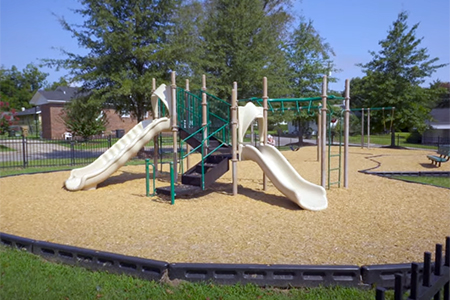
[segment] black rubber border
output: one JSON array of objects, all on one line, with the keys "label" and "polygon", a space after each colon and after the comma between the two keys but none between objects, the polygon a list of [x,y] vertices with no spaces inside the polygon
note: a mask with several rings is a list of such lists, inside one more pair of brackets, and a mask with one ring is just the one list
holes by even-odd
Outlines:
[{"label": "black rubber border", "polygon": [[[106,271],[119,274],[125,274],[149,280],[160,280],[167,275],[170,280],[183,280],[191,282],[199,282],[210,281],[220,284],[252,283],[259,286],[290,287],[343,286],[350,287],[372,287],[395,288],[395,274],[404,274],[404,288],[410,288],[410,274],[411,264],[368,265],[360,267],[356,265],[291,265],[233,264],[183,263],[169,263],[162,261],[141,258],[47,242],[35,240],[0,232],[0,244],[14,248],[21,249],[42,257],[47,260],[55,262],[79,266],[96,271]],[[422,273],[423,265],[419,265]]]}]

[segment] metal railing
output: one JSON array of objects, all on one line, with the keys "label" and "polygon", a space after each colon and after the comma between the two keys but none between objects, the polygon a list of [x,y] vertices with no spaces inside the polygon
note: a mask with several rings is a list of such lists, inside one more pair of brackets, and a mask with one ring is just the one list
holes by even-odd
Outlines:
[{"label": "metal railing", "polygon": [[[92,162],[96,159],[119,140],[117,137],[111,135],[102,137],[94,137],[88,140],[76,139],[51,139],[53,140],[21,137],[9,138],[4,138],[0,139],[0,169],[15,168],[45,167],[86,165]],[[159,137],[158,157],[162,161],[167,161],[172,158],[173,150],[173,143],[171,135],[161,135]],[[153,141],[149,141],[144,148],[145,154],[150,156],[154,155]]]}]

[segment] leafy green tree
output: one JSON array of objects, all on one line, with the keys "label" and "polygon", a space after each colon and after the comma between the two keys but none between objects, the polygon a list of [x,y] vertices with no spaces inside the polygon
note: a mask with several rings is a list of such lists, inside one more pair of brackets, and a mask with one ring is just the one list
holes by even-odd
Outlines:
[{"label": "leafy green tree", "polygon": [[[322,86],[323,76],[331,73],[337,71],[331,59],[334,53],[330,45],[318,34],[313,25],[312,21],[302,21],[294,31],[285,45],[284,49],[289,69],[289,88],[290,92],[289,96],[293,98],[300,98],[320,96],[322,92]],[[285,119],[293,122],[297,124],[299,141],[302,143],[303,136],[309,128],[307,128],[308,122],[317,120],[317,109],[309,111],[306,109],[299,112],[289,113],[285,114]],[[321,101],[315,101],[312,106],[318,106]],[[337,81],[333,77],[327,79],[332,82]],[[304,103],[301,105],[309,105],[309,103]]]},{"label": "leafy green tree", "polygon": [[98,99],[113,106],[117,111],[129,113],[139,121],[143,120],[147,111],[151,109],[151,87],[152,78],[167,80],[170,76],[169,72],[174,69],[175,61],[169,48],[169,42],[174,33],[174,24],[171,19],[179,6],[180,0],[107,0],[103,1],[89,0],[81,0],[82,8],[74,11],[84,17],[84,24],[73,25],[66,22],[64,18],[60,19],[62,26],[76,37],[80,46],[86,48],[89,52],[85,55],[64,52],[68,58],[61,60],[45,60],[49,65],[69,69],[74,81],[82,82],[84,89],[92,92],[91,99]]},{"label": "leafy green tree", "polygon": [[175,24],[174,29],[174,34],[170,35],[168,43],[166,50],[173,59],[177,76],[177,85],[183,87],[186,79],[190,79],[190,86],[191,90],[198,89],[201,87],[201,75],[203,74],[202,65],[204,60],[203,51],[203,42],[201,36],[201,32],[205,24],[204,3],[200,0],[183,0],[179,10],[174,11],[171,21]]},{"label": "leafy green tree", "polygon": [[262,95],[262,78],[266,75],[269,79],[271,98],[285,93],[287,70],[283,53],[279,45],[283,43],[286,27],[292,16],[284,8],[288,1],[236,0],[209,0],[205,2],[206,19],[202,33],[204,58],[202,68],[210,79],[210,86],[214,86],[214,93],[221,98],[229,98],[233,81],[238,81],[239,98],[244,98]]},{"label": "leafy green tree", "polygon": [[394,125],[400,130],[411,130],[415,128],[422,132],[426,127],[425,121],[428,119],[435,93],[419,86],[439,68],[446,66],[442,64],[437,64],[438,58],[430,58],[426,48],[420,48],[421,38],[416,38],[416,30],[420,24],[415,24],[409,30],[407,22],[408,16],[407,12],[401,12],[388,33],[387,38],[379,42],[382,49],[378,52],[372,51],[368,52],[373,56],[372,61],[360,65],[366,75],[359,84],[361,89],[355,96],[355,90],[352,90],[352,98],[358,98],[365,107],[385,107],[392,106],[396,107]]},{"label": "leafy green tree", "polygon": [[450,82],[442,82],[438,80],[430,84],[430,89],[436,92],[437,93],[435,107],[438,108],[450,108]]},{"label": "leafy green tree", "polygon": [[2,66],[0,69],[0,94],[3,101],[9,102],[11,107],[19,110],[23,107],[28,108],[32,106],[28,103],[36,92],[47,84],[46,79],[49,74],[41,72],[34,64],[28,64],[21,72],[14,65],[10,69],[6,69]]},{"label": "leafy green tree", "polygon": [[57,89],[58,87],[63,86],[68,86],[69,84],[67,80],[63,77],[60,77],[60,79],[58,81],[54,82],[46,87],[45,86],[45,90],[49,91],[53,91]]},{"label": "leafy green tree", "polygon": [[65,106],[61,114],[61,117],[69,131],[75,136],[79,136],[86,140],[88,140],[91,136],[101,134],[106,129],[107,121],[106,114],[103,113],[102,108],[102,103],[97,101],[90,100],[89,97],[79,97],[74,99]]}]

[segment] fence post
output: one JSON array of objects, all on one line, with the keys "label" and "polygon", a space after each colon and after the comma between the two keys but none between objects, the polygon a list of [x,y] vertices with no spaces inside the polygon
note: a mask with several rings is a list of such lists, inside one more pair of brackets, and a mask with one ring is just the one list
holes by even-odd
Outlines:
[{"label": "fence post", "polygon": [[385,293],[386,289],[385,288],[377,287],[376,290],[376,300],[385,300]]},{"label": "fence post", "polygon": [[27,140],[25,136],[23,134],[22,137],[22,153],[23,163],[23,167],[26,168],[28,164],[27,159],[27,152],[26,154],[27,146]]},{"label": "fence post", "polygon": [[108,148],[111,148],[112,146],[112,135],[110,134],[107,139],[108,143]]},{"label": "fence post", "polygon": [[411,268],[411,282],[410,295],[410,299],[417,299],[418,295],[419,281],[419,265],[416,263],[412,263]]},{"label": "fence post", "polygon": [[395,274],[395,287],[394,300],[402,300],[403,298],[403,275],[401,274]]},{"label": "fence post", "polygon": [[72,140],[71,139],[70,144],[71,152],[70,150],[71,156],[71,165],[75,165],[75,159],[74,155],[75,157],[74,148],[74,141]]}]

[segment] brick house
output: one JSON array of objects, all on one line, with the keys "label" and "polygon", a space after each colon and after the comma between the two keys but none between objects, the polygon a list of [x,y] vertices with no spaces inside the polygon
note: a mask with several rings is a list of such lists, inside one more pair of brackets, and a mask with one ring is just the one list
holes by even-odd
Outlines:
[{"label": "brick house", "polygon": [[[60,86],[54,91],[45,91],[43,90],[37,91],[30,101],[30,104],[40,107],[40,112],[42,138],[49,139],[60,139],[64,137],[64,133],[68,131],[61,117],[62,112],[65,104],[76,98],[79,91],[79,89],[75,87],[64,87]],[[128,132],[133,127],[137,124],[137,121],[127,116],[121,116],[112,109],[104,109],[108,122],[106,129],[105,134],[114,134],[118,131]]]}]

